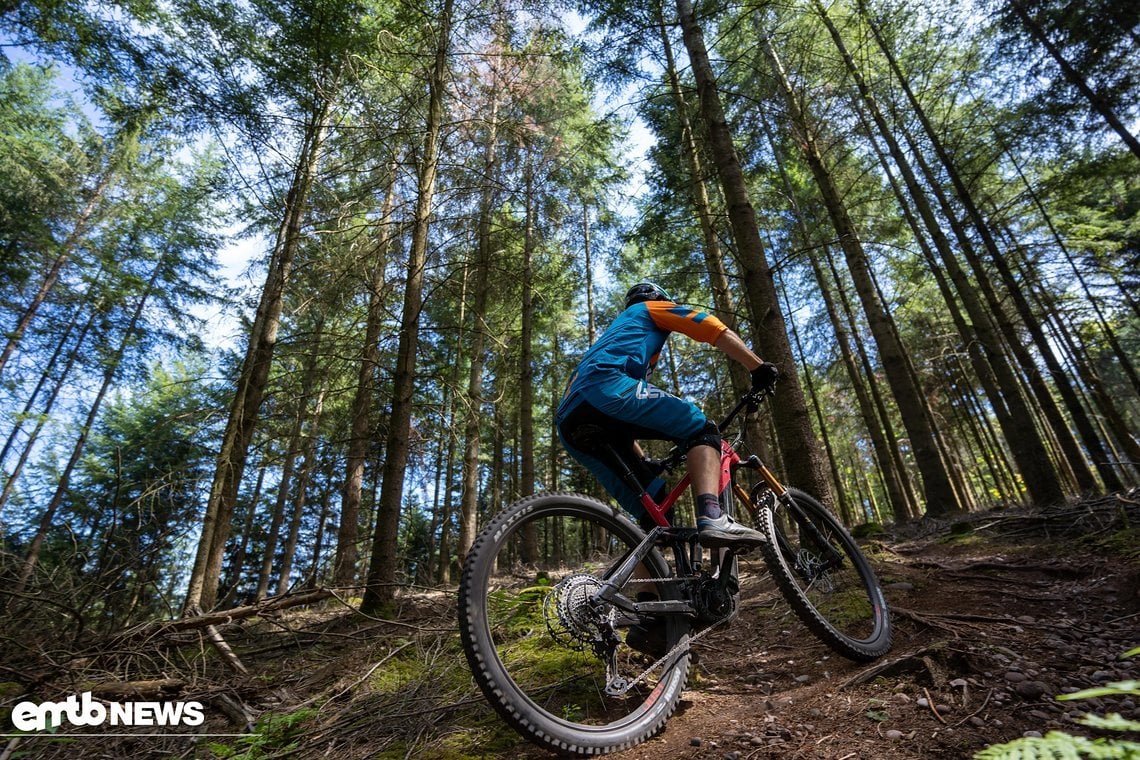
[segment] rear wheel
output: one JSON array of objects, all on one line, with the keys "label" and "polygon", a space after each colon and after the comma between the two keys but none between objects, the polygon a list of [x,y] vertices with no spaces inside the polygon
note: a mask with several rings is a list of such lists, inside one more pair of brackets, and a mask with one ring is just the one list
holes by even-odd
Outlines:
[{"label": "rear wheel", "polygon": [[813,497],[797,489],[788,489],[786,499],[778,499],[771,490],[761,487],[753,496],[753,506],[760,529],[769,539],[761,548],[772,576],[794,611],[813,633],[834,650],[855,661],[867,662],[887,653],[891,645],[891,629],[888,607],[876,575],[858,545],[836,517]]},{"label": "rear wheel", "polygon": [[[578,494],[547,494],[523,499],[500,513],[480,533],[467,556],[460,584],[459,620],[462,643],[477,684],[500,715],[525,738],[564,754],[595,755],[632,747],[658,732],[674,709],[686,682],[689,662],[687,621],[680,614],[649,621],[598,600],[597,595],[624,557],[644,540],[644,533],[628,519],[600,501]],[[661,555],[654,549],[619,593],[631,600],[677,600],[678,590]],[[640,625],[643,636],[629,640],[632,626]],[[647,655],[631,647],[633,643],[654,652]]]}]

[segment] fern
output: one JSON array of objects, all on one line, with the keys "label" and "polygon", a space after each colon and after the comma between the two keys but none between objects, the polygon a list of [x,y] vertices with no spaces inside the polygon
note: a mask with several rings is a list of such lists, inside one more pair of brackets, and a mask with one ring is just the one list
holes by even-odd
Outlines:
[{"label": "fern", "polygon": [[1140,721],[1130,720],[1125,718],[1117,713],[1112,713],[1106,716],[1090,715],[1084,716],[1077,722],[1088,727],[1105,730],[1140,732]]},{"label": "fern", "polygon": [[1057,697],[1058,700],[1066,700],[1089,699],[1107,696],[1121,696],[1125,695],[1140,696],[1140,681],[1130,680],[1105,684],[1104,686],[1091,688]]},{"label": "fern", "polygon": [[1043,737],[1025,737],[1005,744],[993,746],[974,754],[974,760],[1140,760],[1140,743],[1122,740],[1108,739],[1091,740],[1085,737],[1071,735],[1057,731],[1051,731]]},{"label": "fern", "polygon": [[[1093,740],[1052,730],[1043,737],[1027,737],[987,748],[974,755],[974,760],[1140,760],[1140,743],[1121,739],[1103,738]],[[1056,697],[1060,700],[1089,699],[1106,696],[1140,696],[1140,681],[1133,680],[1112,683]],[[1140,722],[1126,719],[1118,713],[1105,716],[1089,714],[1082,717],[1077,723],[1094,729],[1130,732],[1140,731]],[[1140,647],[1125,653],[1122,658],[1140,655]]]}]

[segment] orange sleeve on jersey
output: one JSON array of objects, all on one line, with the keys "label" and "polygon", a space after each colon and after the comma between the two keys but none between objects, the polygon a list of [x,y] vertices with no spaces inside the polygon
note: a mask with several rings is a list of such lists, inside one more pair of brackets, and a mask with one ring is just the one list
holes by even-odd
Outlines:
[{"label": "orange sleeve on jersey", "polygon": [[723,322],[713,315],[666,301],[647,301],[646,305],[655,324],[663,330],[680,332],[697,341],[714,344],[727,328]]}]

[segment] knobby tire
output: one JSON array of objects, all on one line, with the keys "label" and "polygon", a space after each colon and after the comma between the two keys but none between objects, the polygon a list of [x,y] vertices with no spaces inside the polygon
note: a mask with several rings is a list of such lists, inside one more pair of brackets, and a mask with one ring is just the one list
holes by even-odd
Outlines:
[{"label": "knobby tire", "polygon": [[[528,497],[503,510],[484,527],[467,554],[460,582],[459,623],[462,645],[476,682],[494,709],[523,737],[563,755],[589,756],[623,750],[641,743],[661,730],[675,709],[687,680],[689,657],[687,644],[688,624],[681,616],[668,616],[665,630],[670,657],[651,679],[620,700],[603,695],[588,651],[573,651],[551,626],[548,618],[560,625],[560,616],[550,614],[547,597],[560,599],[558,590],[573,582],[589,593],[623,555],[642,541],[645,533],[621,513],[596,499],[571,492]],[[524,562],[520,550],[529,530],[554,546],[569,545],[579,556]],[[618,652],[631,671],[644,671],[652,659],[627,649],[625,627]],[[655,548],[644,561],[650,578],[665,578],[670,569]],[[658,583],[653,591],[663,600],[678,599],[676,584]],[[552,605],[572,618],[586,606],[574,607],[574,594],[568,594],[565,606]],[[597,544],[592,551],[575,549],[566,536],[581,537],[580,545]],[[561,544],[549,539],[562,530]],[[575,679],[578,669],[586,674]]]},{"label": "knobby tire", "polygon": [[[817,500],[802,491],[792,488],[787,491],[798,509],[798,514],[778,501],[757,506],[755,513],[760,529],[768,539],[761,550],[769,570],[785,598],[801,621],[823,642],[837,652],[857,662],[869,662],[885,654],[891,647],[891,630],[889,610],[877,576],[859,546],[837,518]],[[810,521],[814,529],[799,526],[803,520]],[[833,569],[826,569],[829,561],[834,563]],[[828,546],[819,546],[822,537]]]}]

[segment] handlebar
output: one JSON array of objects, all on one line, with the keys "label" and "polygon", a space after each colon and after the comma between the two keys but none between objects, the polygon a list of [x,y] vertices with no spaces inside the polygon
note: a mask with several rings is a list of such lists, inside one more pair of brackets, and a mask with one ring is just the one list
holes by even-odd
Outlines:
[{"label": "handlebar", "polygon": [[769,388],[765,390],[752,390],[745,394],[727,414],[722,421],[718,424],[718,428],[723,429],[727,428],[739,413],[746,408],[748,412],[754,412],[758,410],[760,405],[769,397],[774,395],[774,388]]},{"label": "handlebar", "polygon": [[[752,390],[741,397],[733,407],[718,424],[718,428],[722,431],[728,427],[742,411],[755,412],[767,398],[774,395],[774,387],[764,390]],[[687,452],[681,450],[681,446],[674,446],[666,457],[659,460],[646,460],[650,467],[671,471],[679,465]]]}]

